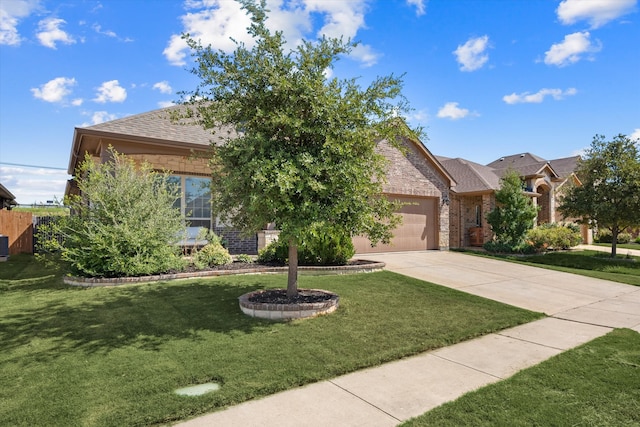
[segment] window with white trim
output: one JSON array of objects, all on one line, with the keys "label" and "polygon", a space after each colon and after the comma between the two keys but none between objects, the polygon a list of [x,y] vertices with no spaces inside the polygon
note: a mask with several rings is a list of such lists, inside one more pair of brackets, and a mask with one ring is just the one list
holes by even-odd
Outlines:
[{"label": "window with white trim", "polygon": [[181,212],[186,218],[188,222],[188,226],[211,228],[212,223],[211,212],[211,193],[210,188],[212,179],[208,178],[191,176],[178,176],[174,175],[169,177],[169,182],[178,186],[179,190],[180,198],[175,201],[174,206],[180,208]]}]

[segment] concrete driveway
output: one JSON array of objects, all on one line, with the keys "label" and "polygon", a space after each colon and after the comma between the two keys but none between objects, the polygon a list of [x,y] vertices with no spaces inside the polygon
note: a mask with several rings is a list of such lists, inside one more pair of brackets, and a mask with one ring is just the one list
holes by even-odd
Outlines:
[{"label": "concrete driveway", "polygon": [[466,292],[534,311],[543,312],[553,317],[591,324],[610,327],[628,327],[640,331],[640,287],[623,284],[566,273],[449,251],[427,251],[379,254],[366,254],[365,258],[385,262],[387,270],[460,290]]},{"label": "concrete driveway", "polygon": [[386,254],[366,254],[362,258],[385,262],[388,270],[531,310],[547,313],[550,317],[426,353],[290,390],[193,419],[180,424],[185,427],[234,426],[323,427],[329,425],[360,427],[382,426],[391,427],[482,386],[507,378],[519,371],[607,333],[616,327],[629,327],[640,332],[640,287],[632,286],[454,252],[427,251]]}]

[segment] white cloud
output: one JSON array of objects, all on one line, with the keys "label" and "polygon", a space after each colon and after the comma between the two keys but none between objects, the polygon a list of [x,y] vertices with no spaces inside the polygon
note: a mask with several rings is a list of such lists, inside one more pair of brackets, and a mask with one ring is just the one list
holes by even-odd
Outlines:
[{"label": "white cloud", "polygon": [[437,118],[445,118],[453,120],[461,119],[471,115],[472,116],[478,116],[479,114],[474,112],[470,112],[470,110],[464,108],[460,108],[457,102],[447,102],[444,106],[440,108],[437,114]]},{"label": "white cloud", "polygon": [[61,42],[65,44],[72,44],[76,43],[75,39],[59,27],[67,23],[64,19],[50,17],[40,21],[38,25],[38,32],[35,34],[42,45],[56,50],[56,43]]},{"label": "white cloud", "polygon": [[39,0],[13,0],[11,1],[0,1],[0,45],[7,45],[16,46],[21,43],[21,38],[18,32],[18,26],[20,19],[27,17],[40,7]]},{"label": "white cloud", "polygon": [[552,89],[544,88],[535,93],[525,92],[518,94],[514,93],[503,96],[503,101],[508,104],[527,103],[542,103],[546,96],[550,96],[556,100],[561,100],[568,96],[574,96],[578,91],[574,88],[570,88],[564,91],[560,89]]},{"label": "white cloud", "polygon": [[71,101],[71,104],[74,106],[81,106],[83,104],[84,100],[81,98],[76,98]]},{"label": "white cloud", "polygon": [[122,102],[126,99],[127,95],[126,89],[119,85],[118,80],[112,80],[103,83],[98,89],[96,96],[97,97],[92,100],[98,103],[115,102]]},{"label": "white cloud", "polygon": [[34,97],[51,103],[62,102],[66,99],[64,98],[71,93],[71,87],[75,86],[77,83],[74,78],[58,77],[40,86],[40,88],[31,88]]},{"label": "white cloud", "polygon": [[177,105],[172,101],[161,101],[156,104],[161,108],[164,108],[171,107],[175,105]]},{"label": "white cloud", "polygon": [[[314,0],[303,0],[288,2],[281,0],[267,0],[267,7],[270,11],[266,24],[271,31],[281,30],[290,46],[296,46],[303,39],[305,34],[313,30],[313,22],[318,16],[311,17],[314,13],[319,15],[324,23],[317,32],[317,36],[355,38],[358,30],[364,27],[365,0],[336,1]],[[218,0],[195,1],[191,0],[184,4],[190,11],[181,17],[183,28],[182,32],[190,34],[191,38],[206,46],[210,45],[215,49],[231,52],[237,47],[230,39],[243,43],[250,49],[253,45],[253,40],[246,31],[251,22],[249,18],[237,2]],[[182,66],[186,64],[186,58],[189,53],[188,46],[180,35],[174,34],[170,38],[163,54],[172,65]],[[367,65],[375,63],[377,56],[370,46],[362,45],[353,52],[353,57]]]},{"label": "white cloud", "polygon": [[416,8],[416,15],[419,16],[424,15],[426,11],[426,6],[425,2],[428,0],[406,0],[408,5],[415,6]]},{"label": "white cloud", "polygon": [[566,35],[561,43],[553,44],[549,50],[545,54],[544,62],[548,65],[555,65],[561,67],[578,62],[584,54],[589,54],[597,52],[601,49],[600,43],[592,44],[590,38],[590,32],[584,32],[578,32]]},{"label": "white cloud", "polygon": [[29,168],[0,165],[0,182],[16,197],[16,201],[20,204],[42,204],[55,199],[62,200],[67,180],[70,178],[64,170],[37,168]]},{"label": "white cloud", "polygon": [[629,135],[629,139],[630,139],[633,141],[638,140],[638,144],[640,144],[640,128],[635,128],[633,132]]},{"label": "white cloud", "polygon": [[117,38],[117,34],[114,32],[110,30],[102,30],[102,26],[96,23],[92,25],[92,28],[96,33],[104,35],[108,37]]},{"label": "white cloud", "polygon": [[97,111],[92,114],[91,119],[91,124],[94,125],[113,120],[117,119],[117,115],[109,113],[105,111]]},{"label": "white cloud", "polygon": [[637,0],[564,0],[559,5],[556,11],[558,17],[562,24],[570,25],[583,20],[588,21],[592,28],[597,28],[609,22],[634,10]]},{"label": "white cloud", "polygon": [[465,44],[459,45],[455,51],[453,52],[456,57],[456,59],[461,66],[461,71],[473,71],[482,67],[488,60],[488,54],[486,54],[486,49],[489,48],[489,37],[486,35],[483,36],[469,39]]},{"label": "white cloud", "polygon": [[172,89],[168,82],[166,81],[160,81],[162,82],[158,82],[153,85],[153,89],[158,89],[161,93],[166,94],[170,94],[172,93]]}]

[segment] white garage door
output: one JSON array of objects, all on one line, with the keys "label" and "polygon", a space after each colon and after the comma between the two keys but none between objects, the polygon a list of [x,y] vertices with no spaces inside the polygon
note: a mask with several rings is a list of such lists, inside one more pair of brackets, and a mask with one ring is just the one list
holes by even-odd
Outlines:
[{"label": "white garage door", "polygon": [[363,237],[355,237],[353,240],[356,252],[360,254],[365,253],[411,251],[434,249],[438,249],[437,216],[437,198],[392,197],[393,200],[397,200],[403,203],[409,203],[402,207],[399,213],[403,219],[402,224],[393,232],[394,236],[390,244],[388,245],[379,244],[375,247],[371,247],[370,241]]}]

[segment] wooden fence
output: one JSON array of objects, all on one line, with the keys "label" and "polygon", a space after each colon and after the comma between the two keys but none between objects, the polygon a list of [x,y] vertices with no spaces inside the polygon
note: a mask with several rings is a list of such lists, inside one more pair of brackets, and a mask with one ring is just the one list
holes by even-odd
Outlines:
[{"label": "wooden fence", "polygon": [[5,210],[0,210],[0,234],[8,236],[9,246],[9,255],[14,255],[22,253],[33,253],[33,224],[32,213],[28,212],[20,212]]}]

